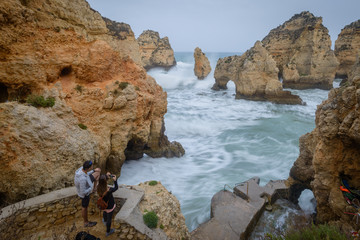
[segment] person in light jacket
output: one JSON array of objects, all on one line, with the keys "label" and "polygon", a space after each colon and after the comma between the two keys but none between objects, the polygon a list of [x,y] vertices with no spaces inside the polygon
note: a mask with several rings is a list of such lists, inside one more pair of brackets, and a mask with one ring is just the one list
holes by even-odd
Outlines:
[{"label": "person in light jacket", "polygon": [[100,176],[101,170],[100,168],[95,168],[97,169],[93,170],[93,165],[92,161],[85,161],[83,165],[83,166],[76,170],[74,180],[77,191],[78,196],[81,198],[82,204],[82,215],[84,222],[84,226],[86,227],[90,227],[94,226],[98,223],[96,222],[89,222],[88,219],[88,207],[90,200],[90,194],[96,191],[97,184]]}]

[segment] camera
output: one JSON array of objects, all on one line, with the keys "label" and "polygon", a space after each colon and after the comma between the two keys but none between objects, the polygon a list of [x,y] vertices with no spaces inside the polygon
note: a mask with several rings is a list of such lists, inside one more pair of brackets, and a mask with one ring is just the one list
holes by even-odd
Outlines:
[{"label": "camera", "polygon": [[116,175],[111,174],[110,173],[109,178],[112,178]]}]

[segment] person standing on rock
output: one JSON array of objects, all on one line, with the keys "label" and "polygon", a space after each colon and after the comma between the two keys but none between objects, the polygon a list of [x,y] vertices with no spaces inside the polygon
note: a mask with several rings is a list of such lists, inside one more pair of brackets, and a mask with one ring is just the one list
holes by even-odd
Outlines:
[{"label": "person standing on rock", "polygon": [[88,208],[90,200],[90,194],[96,191],[98,181],[100,176],[101,170],[100,168],[95,168],[97,169],[93,170],[93,165],[92,161],[85,161],[83,165],[83,166],[76,170],[74,180],[77,191],[78,196],[82,199],[82,215],[84,222],[84,226],[86,227],[90,227],[94,226],[98,223],[96,222],[89,222],[88,219]]},{"label": "person standing on rock", "polygon": [[[114,229],[111,229],[111,224],[112,220],[113,212],[116,206],[114,199],[113,194],[117,189],[118,191],[118,184],[116,180],[116,175],[111,175],[108,171],[107,175],[101,175],[99,180],[99,184],[97,190],[98,195],[107,203],[107,207],[103,211],[103,218],[102,222],[106,225],[106,236],[108,236],[114,233]],[[112,178],[114,182],[114,186],[109,188],[107,182],[107,178]]]}]

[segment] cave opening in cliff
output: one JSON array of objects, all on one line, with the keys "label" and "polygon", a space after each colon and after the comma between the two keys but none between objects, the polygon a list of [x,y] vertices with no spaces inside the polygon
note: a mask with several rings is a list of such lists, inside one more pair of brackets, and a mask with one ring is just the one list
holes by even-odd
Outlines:
[{"label": "cave opening in cliff", "polygon": [[137,138],[133,138],[128,142],[127,147],[124,152],[126,157],[126,160],[137,160],[143,157],[144,147],[145,144],[139,139]]},{"label": "cave opening in cliff", "polygon": [[278,74],[278,78],[280,82],[283,82],[283,77],[282,72],[279,71]]},{"label": "cave opening in cliff", "polygon": [[8,93],[8,89],[7,89],[6,85],[5,85],[2,83],[0,83],[0,103],[7,102],[9,97]]},{"label": "cave opening in cliff", "polygon": [[72,66],[67,66],[63,68],[62,69],[60,73],[60,77],[62,77],[67,76],[71,74],[73,69],[72,70]]}]

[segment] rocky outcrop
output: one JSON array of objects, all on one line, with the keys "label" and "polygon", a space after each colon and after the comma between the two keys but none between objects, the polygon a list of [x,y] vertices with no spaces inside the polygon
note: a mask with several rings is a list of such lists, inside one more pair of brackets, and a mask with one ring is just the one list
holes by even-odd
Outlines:
[{"label": "rocky outcrop", "polygon": [[300,191],[307,187],[312,190],[315,196],[317,204],[317,221],[337,224],[347,231],[355,228],[356,226],[351,215],[345,214],[344,212],[356,213],[358,211],[346,202],[339,188],[341,183],[339,178],[344,177],[348,179],[350,186],[360,190],[360,111],[360,64],[358,60],[352,71],[351,78],[339,88],[332,89],[329,94],[328,99],[318,106],[316,113],[316,127],[312,132],[305,135],[300,138],[300,154],[290,172],[290,178],[293,182],[292,184]]},{"label": "rocky outcrop", "polygon": [[176,197],[170,193],[168,191],[159,181],[154,185],[149,185],[150,182],[146,182],[138,185],[136,187],[142,189],[145,193],[143,200],[140,202],[139,207],[141,213],[144,214],[147,212],[153,211],[159,216],[158,227],[163,226],[162,230],[163,230],[170,239],[190,239],[190,235],[185,223],[185,218],[181,211],[180,204]]},{"label": "rocky outcrop", "polygon": [[159,33],[151,30],[146,30],[138,37],[137,41],[139,45],[140,49],[141,57],[142,62],[145,69],[148,69],[156,67],[160,67],[169,68],[177,64],[174,56],[174,52],[170,45],[168,37],[160,38]]},{"label": "rocky outcrop", "polygon": [[283,88],[305,89],[310,88],[331,89],[337,66],[338,62],[331,48],[331,42],[328,30],[322,23],[322,17],[316,17],[309,12],[303,12],[292,17],[292,18],[270,32],[262,41],[263,45],[274,59],[279,70],[279,76],[283,78]]},{"label": "rocky outcrop", "polygon": [[278,69],[275,62],[264,47],[262,45],[260,41],[257,41],[253,47],[241,56],[232,56],[224,58],[218,60],[214,75],[215,79],[215,83],[213,87],[214,90],[225,89],[228,81],[231,80],[235,83],[236,89],[236,99],[242,99],[268,101],[276,103],[291,104],[302,104],[301,98],[295,95],[293,95],[288,91],[283,91],[282,85],[278,78]]},{"label": "rocky outcrop", "polygon": [[360,48],[360,19],[348,25],[343,28],[338,36],[338,38],[335,42],[335,48],[334,52],[340,64],[336,72],[337,76],[343,78],[347,78],[351,71],[355,63],[356,59],[356,55]]},{"label": "rocky outcrop", "polygon": [[0,147],[1,169],[0,181],[3,183],[0,187],[1,196],[0,203],[9,202],[26,197],[29,197],[48,192],[52,189],[59,188],[63,188],[72,185],[74,168],[81,165],[85,160],[92,159],[98,164],[100,153],[99,146],[92,132],[83,130],[78,126],[79,121],[74,115],[71,108],[67,107],[65,103],[58,101],[52,109],[46,108],[38,109],[32,106],[28,106],[15,102],[11,102],[0,104]]},{"label": "rocky outcrop", "polygon": [[[103,20],[98,13],[90,9],[89,5],[83,0],[23,1],[10,0],[0,3],[0,98],[3,102],[16,100],[17,102],[0,103],[1,126],[0,131],[0,159],[3,163],[0,168],[5,171],[0,178],[2,182],[8,182],[0,187],[1,204],[16,201],[65,186],[73,184],[73,173],[81,164],[83,160],[93,159],[102,169],[118,173],[125,159],[137,159],[142,157],[144,153],[154,157],[164,156],[169,157],[183,155],[184,151],[179,143],[170,143],[165,135],[164,116],[167,110],[166,94],[162,89],[131,56],[131,46],[138,46],[128,25]],[[28,94],[36,94],[55,98],[55,105],[51,108],[36,108],[23,104]],[[79,122],[88,128],[84,131],[78,127]],[[122,47],[128,49],[128,53],[121,51]]]},{"label": "rocky outcrop", "polygon": [[211,71],[211,68],[210,63],[208,59],[201,49],[197,47],[194,51],[194,57],[195,61],[194,72],[198,79],[203,79],[208,76],[208,75]]}]

